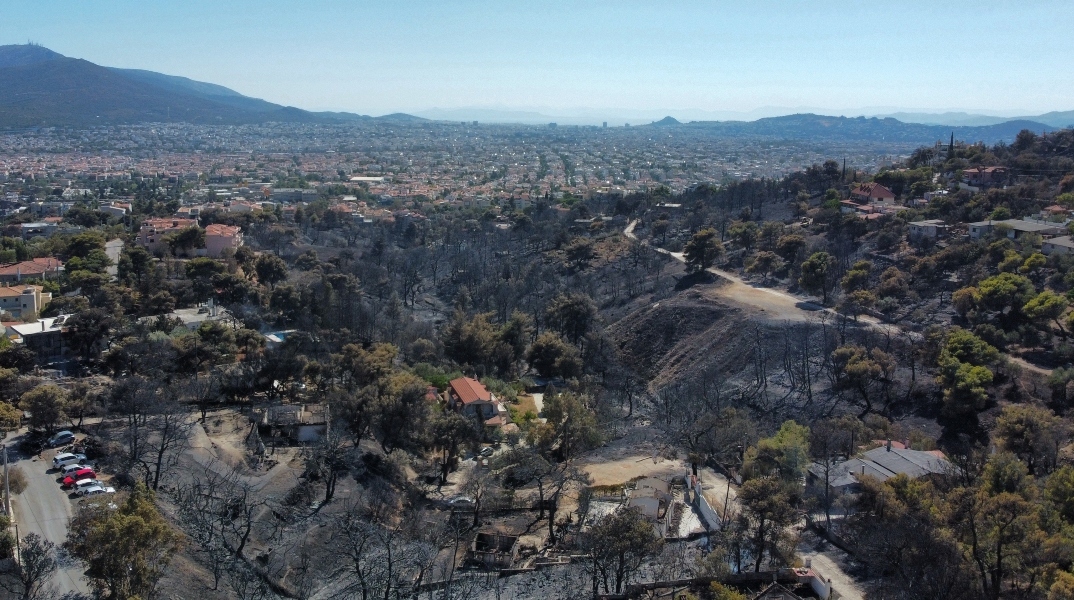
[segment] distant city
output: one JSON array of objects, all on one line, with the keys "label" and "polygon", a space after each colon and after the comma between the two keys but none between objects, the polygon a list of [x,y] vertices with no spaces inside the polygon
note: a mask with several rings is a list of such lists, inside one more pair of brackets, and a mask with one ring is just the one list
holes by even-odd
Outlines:
[{"label": "distant city", "polygon": [[908,155],[916,143],[774,141],[758,138],[729,138],[694,129],[646,127],[618,128],[558,126],[494,125],[430,122],[404,123],[372,122],[348,124],[272,124],[225,126],[181,124],[150,124],[77,129],[47,128],[0,135],[0,174],[12,178],[123,179],[133,177],[159,177],[166,180],[265,181],[287,176],[308,177],[317,181],[367,186],[371,193],[390,199],[422,199],[442,204],[480,198],[491,201],[571,194],[585,199],[597,193],[642,191],[662,186],[678,192],[700,184],[752,178],[776,178],[836,156],[858,169],[870,172]]}]

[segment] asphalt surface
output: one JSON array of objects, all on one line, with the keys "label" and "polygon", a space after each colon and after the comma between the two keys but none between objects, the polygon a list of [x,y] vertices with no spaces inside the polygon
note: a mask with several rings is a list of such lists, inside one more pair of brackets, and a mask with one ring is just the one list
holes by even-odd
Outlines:
[{"label": "asphalt surface", "polygon": [[[58,450],[45,450],[40,456],[22,457],[12,448],[17,446],[18,436],[9,443],[9,464],[20,466],[27,479],[27,490],[13,498],[13,512],[18,525],[18,534],[23,537],[32,531],[60,547],[66,540],[69,522],[74,512],[76,504],[58,482],[59,472],[52,469],[52,459]],[[71,592],[90,594],[90,589],[83,577],[83,566],[78,561],[66,556],[61,550],[59,558],[61,566],[52,582],[60,594]]]}]

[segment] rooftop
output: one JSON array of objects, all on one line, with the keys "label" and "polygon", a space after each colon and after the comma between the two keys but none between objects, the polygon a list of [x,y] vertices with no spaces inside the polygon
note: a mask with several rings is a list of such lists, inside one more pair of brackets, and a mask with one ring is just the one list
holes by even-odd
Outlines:
[{"label": "rooftop", "polygon": [[464,405],[477,401],[492,402],[492,395],[480,382],[474,379],[466,377],[450,380],[449,385],[452,391]]}]

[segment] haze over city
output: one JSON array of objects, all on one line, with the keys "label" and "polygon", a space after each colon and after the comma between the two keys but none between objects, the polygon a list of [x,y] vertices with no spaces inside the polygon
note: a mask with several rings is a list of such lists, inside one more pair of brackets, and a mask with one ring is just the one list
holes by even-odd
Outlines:
[{"label": "haze over city", "polygon": [[[247,95],[311,110],[340,110],[373,115],[404,112],[447,118],[522,112],[589,122],[657,119],[669,113],[682,120],[747,119],[799,112],[844,115],[960,111],[1010,117],[1074,108],[1074,80],[1063,75],[1074,61],[1074,48],[1065,35],[1074,25],[1074,13],[1065,2],[782,2],[592,2],[542,1],[518,3],[467,1],[360,2],[266,0],[162,2],[114,1],[8,0],[0,27],[0,43],[36,42],[61,53],[116,67],[147,69],[225,85]],[[499,117],[525,121],[525,114]]]}]

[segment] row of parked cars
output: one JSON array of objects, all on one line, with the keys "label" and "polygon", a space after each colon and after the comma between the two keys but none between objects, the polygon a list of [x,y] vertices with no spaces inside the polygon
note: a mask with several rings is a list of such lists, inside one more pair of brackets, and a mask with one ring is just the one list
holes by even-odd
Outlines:
[{"label": "row of parked cars", "polygon": [[[115,489],[105,485],[97,479],[97,474],[85,455],[71,452],[60,452],[53,459],[53,467],[61,472],[62,480],[63,489],[72,489],[77,497],[88,497],[115,493]],[[57,436],[64,434],[70,434],[69,441],[74,441],[74,435],[70,432],[60,432]],[[51,438],[48,445],[54,445]]]}]

